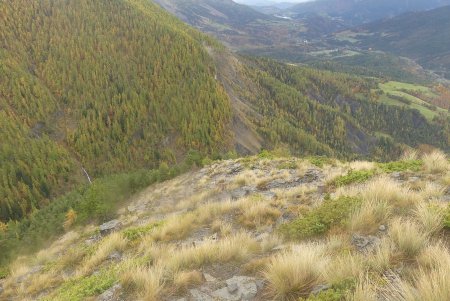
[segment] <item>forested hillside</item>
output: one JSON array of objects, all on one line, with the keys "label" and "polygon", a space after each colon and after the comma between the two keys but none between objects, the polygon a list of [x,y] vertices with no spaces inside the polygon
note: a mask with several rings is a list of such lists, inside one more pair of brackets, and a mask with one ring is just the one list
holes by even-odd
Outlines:
[{"label": "forested hillside", "polygon": [[218,151],[227,144],[229,133],[227,128],[230,118],[230,106],[226,95],[214,78],[214,65],[202,47],[205,37],[187,27],[148,1],[94,1],[88,0],[66,1],[45,1],[13,0],[0,3],[0,94],[0,197],[1,219],[18,218],[43,205],[52,197],[76,181],[83,165],[92,176],[136,168],[158,166],[161,161],[172,163],[187,150],[192,148],[206,152]]}]

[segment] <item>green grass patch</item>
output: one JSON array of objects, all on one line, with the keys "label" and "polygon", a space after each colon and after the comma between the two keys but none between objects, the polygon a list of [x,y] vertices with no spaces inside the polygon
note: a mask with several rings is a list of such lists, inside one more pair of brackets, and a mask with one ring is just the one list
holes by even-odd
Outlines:
[{"label": "green grass patch", "polygon": [[0,267],[0,279],[3,279],[8,277],[10,272],[8,268],[2,267]]},{"label": "green grass patch", "polygon": [[450,204],[449,204],[447,209],[444,215],[444,227],[448,229],[450,229]]},{"label": "green grass patch", "polygon": [[432,105],[420,98],[420,94],[430,99],[438,96],[433,92],[431,88],[424,86],[393,81],[386,82],[388,83],[379,84],[379,88],[385,93],[379,99],[380,102],[390,105],[405,106],[411,109],[416,109],[429,120],[431,120],[441,112],[446,113],[448,112],[441,108],[431,109]]},{"label": "green grass patch", "polygon": [[285,169],[297,169],[298,167],[297,163],[292,161],[286,161],[288,162],[283,162],[278,165],[277,168],[282,170]]},{"label": "green grass patch", "polygon": [[360,170],[356,171],[352,170],[345,175],[341,176],[339,176],[333,180],[330,184],[331,186],[338,187],[346,186],[352,184],[357,183],[361,183],[365,182],[371,178],[376,174],[375,170]]},{"label": "green grass patch", "polygon": [[55,295],[53,295],[43,300],[54,301],[58,300],[65,301],[78,301],[85,300],[89,297],[98,295],[102,293],[114,285],[117,281],[117,270],[109,268],[111,269],[104,269],[87,277],[81,278],[72,279],[66,282],[56,291]]},{"label": "green grass patch", "polygon": [[320,168],[323,168],[324,165],[333,165],[335,162],[335,160],[331,158],[323,156],[313,156],[308,158],[308,161],[312,164]]},{"label": "green grass patch", "polygon": [[333,285],[330,289],[323,291],[316,295],[310,295],[307,299],[300,298],[299,301],[344,301],[349,294],[355,289],[356,285],[356,281],[353,279],[349,279]]},{"label": "green grass patch", "polygon": [[356,208],[360,206],[361,200],[357,198],[347,197],[341,197],[337,199],[327,199],[318,207],[313,209],[294,221],[281,225],[279,229],[282,234],[288,238],[295,239],[303,239],[325,234],[331,227],[336,226],[344,225],[347,221],[349,214]]},{"label": "green grass patch", "polygon": [[137,227],[132,227],[127,229],[122,232],[125,238],[126,237],[129,241],[134,241],[144,236],[148,233],[152,231],[154,229],[162,225],[162,222],[155,222],[157,223],[152,223],[148,225]]},{"label": "green grass patch", "polygon": [[405,160],[403,161],[399,161],[384,163],[379,163],[378,166],[382,171],[386,173],[397,172],[410,171],[414,171],[416,172],[421,170],[423,166],[423,161],[421,160]]}]

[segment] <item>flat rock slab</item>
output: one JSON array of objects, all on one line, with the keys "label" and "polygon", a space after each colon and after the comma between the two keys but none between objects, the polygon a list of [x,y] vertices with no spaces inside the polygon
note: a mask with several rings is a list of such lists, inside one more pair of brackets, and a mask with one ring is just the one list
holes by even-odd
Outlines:
[{"label": "flat rock slab", "polygon": [[374,236],[363,236],[358,234],[354,234],[352,237],[352,243],[360,252],[365,253],[369,253],[375,249],[380,243],[380,239],[378,237]]},{"label": "flat rock slab", "polygon": [[258,289],[255,278],[250,277],[240,276],[236,276],[227,280],[226,281],[227,286],[214,292],[213,291],[213,296],[222,301],[237,301],[252,300],[257,294]]},{"label": "flat rock slab", "polygon": [[117,284],[115,285],[100,295],[97,299],[97,301],[119,301],[123,300],[120,298],[120,292],[122,288],[120,284]]},{"label": "flat rock slab", "polygon": [[215,301],[212,297],[205,293],[200,291],[201,290],[194,289],[192,289],[190,290],[191,300],[198,301]]},{"label": "flat rock slab", "polygon": [[122,227],[122,223],[119,220],[115,219],[116,220],[112,220],[101,225],[100,224],[99,230],[100,228],[100,234],[103,236],[105,236],[113,232],[117,231]]}]

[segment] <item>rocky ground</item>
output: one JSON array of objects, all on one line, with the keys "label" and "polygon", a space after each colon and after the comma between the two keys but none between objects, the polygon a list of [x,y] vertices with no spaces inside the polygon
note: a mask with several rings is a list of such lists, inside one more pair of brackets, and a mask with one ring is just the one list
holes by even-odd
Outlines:
[{"label": "rocky ground", "polygon": [[[321,158],[306,159],[265,157],[261,156],[219,162],[160,184],[153,185],[135,196],[117,214],[117,218],[104,224],[72,229],[48,248],[31,257],[19,258],[11,267],[11,275],[0,283],[0,300],[143,300],[186,301],[214,300],[227,301],[252,300],[324,300],[420,300],[407,297],[415,295],[431,301],[450,296],[445,283],[434,282],[434,294],[426,291],[427,281],[443,275],[450,278],[449,270],[441,271],[436,268],[450,258],[447,244],[449,231],[445,228],[450,198],[450,179],[447,159],[426,157],[422,159],[409,158],[391,165],[366,162],[345,163]],[[409,236],[420,237],[419,242]]]}]

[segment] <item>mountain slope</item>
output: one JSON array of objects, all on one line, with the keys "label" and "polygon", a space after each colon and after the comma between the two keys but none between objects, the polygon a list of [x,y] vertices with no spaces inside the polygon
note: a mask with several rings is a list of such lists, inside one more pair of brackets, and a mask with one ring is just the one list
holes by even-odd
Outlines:
[{"label": "mountain slope", "polygon": [[334,18],[340,18],[348,25],[356,25],[380,19],[392,17],[406,12],[419,11],[423,11],[450,4],[449,0],[398,0],[394,1],[388,0],[318,0],[299,4],[288,9],[287,13],[293,13],[302,16],[309,14],[327,15]]},{"label": "mountain slope", "polygon": [[203,47],[206,38],[147,1],[78,1],[3,1],[0,5],[0,40],[3,48],[0,53],[1,68],[0,73],[1,98],[0,109],[2,128],[0,135],[0,179],[1,219],[18,218],[43,205],[60,191],[80,179],[81,164],[93,176],[136,168],[158,166],[160,161],[173,162],[192,148],[206,152],[218,151],[227,147],[230,134],[228,127],[231,115],[228,98],[221,87],[214,79],[214,65]]},{"label": "mountain slope", "polygon": [[[324,158],[291,158],[266,152],[258,156],[219,161],[166,182],[150,186],[127,199],[107,223],[85,225],[71,215],[65,219],[66,227],[54,241],[49,242],[39,251],[17,259],[0,278],[0,300],[103,301],[136,300],[166,301],[183,299],[191,301],[206,300],[229,301],[318,300],[367,300],[368,295],[373,300],[398,300],[399,293],[412,296],[410,300],[445,300],[448,293],[450,208],[448,204],[450,193],[448,189],[450,165],[446,157],[438,152],[406,160],[383,164],[371,162],[345,162]],[[0,230],[0,238],[17,239],[9,229],[6,236]],[[344,296],[360,296],[349,299]]]},{"label": "mountain slope", "polygon": [[390,19],[369,24],[357,29],[353,33],[356,40],[354,44],[360,47],[371,48],[375,50],[380,50],[411,58],[427,68],[432,69],[449,77],[450,75],[450,21],[448,17],[450,14],[450,6],[445,6],[431,11],[407,14]]}]

